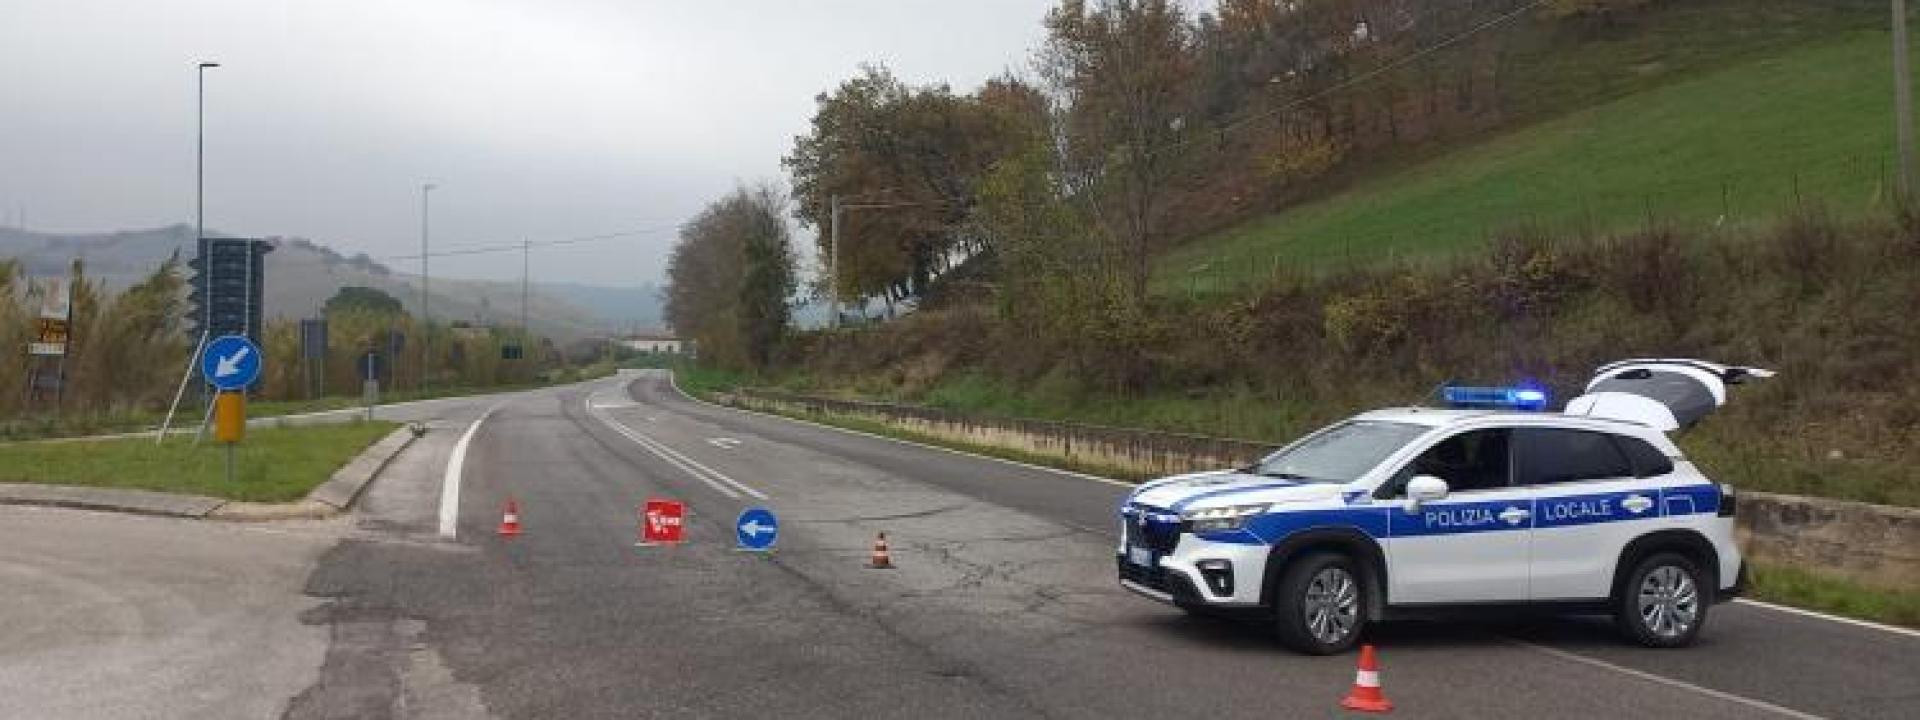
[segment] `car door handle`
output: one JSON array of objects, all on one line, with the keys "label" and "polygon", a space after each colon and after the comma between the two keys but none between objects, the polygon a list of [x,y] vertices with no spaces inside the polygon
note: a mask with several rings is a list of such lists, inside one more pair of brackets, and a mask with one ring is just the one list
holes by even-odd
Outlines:
[{"label": "car door handle", "polygon": [[1499,513],[1498,517],[1506,522],[1510,525],[1517,525],[1526,520],[1531,515],[1530,511],[1517,507],[1510,507]]}]

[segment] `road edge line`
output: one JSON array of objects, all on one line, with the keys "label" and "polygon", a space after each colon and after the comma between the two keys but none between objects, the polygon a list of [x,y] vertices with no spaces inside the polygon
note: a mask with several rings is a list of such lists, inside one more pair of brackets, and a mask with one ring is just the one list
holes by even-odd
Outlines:
[{"label": "road edge line", "polygon": [[438,533],[443,539],[452,540],[457,539],[457,525],[464,461],[472,440],[484,422],[505,403],[503,402],[492,405],[469,425],[452,450],[444,474],[438,518]]},{"label": "road edge line", "polygon": [[1852,618],[1742,597],[1734,599],[1736,603],[1791,614],[1834,622],[1920,639],[1920,630]]},{"label": "road edge line", "polygon": [[679,387],[674,373],[668,370],[669,383],[676,393],[697,403],[719,409],[768,417],[814,426],[848,434],[871,438],[978,459],[990,461],[1127,488],[1137,488],[1139,484],[1081,472],[1051,467],[888,436],[866,432],[784,415],[725,406],[707,401],[685,391]]},{"label": "road edge line", "polygon": [[1522,640],[1508,639],[1510,643],[1533,650],[1564,660],[1612,671],[1672,688],[1690,691],[1750,708],[1800,720],[1823,720],[1822,716],[1755,699],[1636,669],[1599,659]]},{"label": "road edge line", "polygon": [[[906,445],[995,462],[1113,485],[1132,488],[1137,484],[1080,472],[1050,467],[851,429],[789,416],[722,405],[705,400],[686,391],[677,384],[677,375],[668,370],[669,383],[675,392],[696,403],[721,410],[758,415],[822,428],[848,434],[883,440]],[[1912,637],[1920,638],[1920,630],[1904,628],[1745,598],[1737,598],[1734,602],[1788,613]]]}]

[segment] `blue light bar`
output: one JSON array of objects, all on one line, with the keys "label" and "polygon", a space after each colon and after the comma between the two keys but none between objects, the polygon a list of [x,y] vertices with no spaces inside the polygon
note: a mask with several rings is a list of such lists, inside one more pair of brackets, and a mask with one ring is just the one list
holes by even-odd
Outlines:
[{"label": "blue light bar", "polygon": [[1447,386],[1442,389],[1442,396],[1447,406],[1465,408],[1504,408],[1524,410],[1541,410],[1547,405],[1548,397],[1544,390],[1527,387],[1477,387]]}]

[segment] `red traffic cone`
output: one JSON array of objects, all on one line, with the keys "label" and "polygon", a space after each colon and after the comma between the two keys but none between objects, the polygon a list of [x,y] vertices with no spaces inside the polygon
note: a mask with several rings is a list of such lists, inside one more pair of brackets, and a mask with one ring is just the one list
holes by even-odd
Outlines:
[{"label": "red traffic cone", "polygon": [[875,541],[868,567],[874,569],[889,569],[894,567],[891,562],[889,549],[885,533],[881,531]]},{"label": "red traffic cone", "polygon": [[1370,644],[1362,646],[1355,682],[1349,694],[1341,703],[1345,709],[1367,712],[1382,713],[1391,711],[1393,705],[1384,695],[1381,689],[1374,647]]},{"label": "red traffic cone", "polygon": [[497,532],[501,536],[517,536],[521,534],[517,501],[510,497],[505,504],[502,520]]}]

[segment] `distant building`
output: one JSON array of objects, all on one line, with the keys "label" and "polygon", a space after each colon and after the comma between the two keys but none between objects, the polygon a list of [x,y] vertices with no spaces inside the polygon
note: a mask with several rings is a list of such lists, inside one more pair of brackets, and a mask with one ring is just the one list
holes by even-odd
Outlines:
[{"label": "distant building", "polygon": [[618,339],[614,341],[618,346],[639,352],[669,354],[680,354],[683,350],[683,340],[663,334],[638,334]]}]

